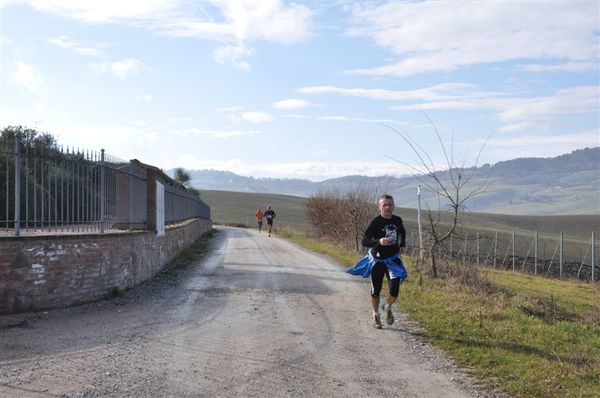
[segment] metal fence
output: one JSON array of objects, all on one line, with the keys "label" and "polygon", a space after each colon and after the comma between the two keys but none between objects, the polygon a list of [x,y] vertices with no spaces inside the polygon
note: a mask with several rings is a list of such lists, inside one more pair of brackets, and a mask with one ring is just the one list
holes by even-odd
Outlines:
[{"label": "metal fence", "polygon": [[[0,236],[31,235],[50,232],[71,233],[99,232],[148,228],[148,169],[138,162],[124,161],[104,153],[51,145],[45,145],[33,140],[17,140],[4,137],[0,144]],[[195,217],[210,218],[210,208],[194,193],[189,191],[164,174],[161,181],[165,186],[164,206],[165,210],[165,224],[177,223]]]},{"label": "metal fence", "polygon": [[[536,231],[507,231],[463,232],[447,240],[439,246],[437,256],[441,258],[460,262],[540,275],[571,278],[595,282],[600,280],[600,268],[597,264],[597,245],[595,232],[591,232],[588,239],[578,236],[568,237],[562,232],[556,235],[541,234]],[[410,230],[407,237],[407,246],[411,254],[417,254],[419,250],[418,230]]]}]

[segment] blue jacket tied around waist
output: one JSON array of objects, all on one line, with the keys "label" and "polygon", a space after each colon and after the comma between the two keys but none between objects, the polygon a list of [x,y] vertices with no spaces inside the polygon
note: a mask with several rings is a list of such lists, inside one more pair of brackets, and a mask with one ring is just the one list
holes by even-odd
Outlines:
[{"label": "blue jacket tied around waist", "polygon": [[[359,275],[368,278],[375,264],[379,262],[384,262],[389,272],[390,279],[400,278],[403,282],[408,276],[400,255],[399,254],[383,259],[375,258],[372,253],[370,248],[367,255],[357,262],[355,266],[345,271],[353,275]],[[399,260],[399,263],[396,261]]]}]

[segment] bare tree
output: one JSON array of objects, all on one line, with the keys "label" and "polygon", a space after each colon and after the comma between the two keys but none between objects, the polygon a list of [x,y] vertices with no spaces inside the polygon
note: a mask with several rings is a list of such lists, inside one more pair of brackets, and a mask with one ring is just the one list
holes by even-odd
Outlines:
[{"label": "bare tree", "polygon": [[354,189],[343,195],[337,192],[320,192],[309,198],[306,208],[307,217],[310,222],[317,237],[352,249],[357,252],[361,251],[362,236],[369,222],[377,213],[376,201],[379,195],[379,191],[371,188],[366,184],[361,183]]},{"label": "bare tree", "polygon": [[362,237],[368,224],[377,212],[377,208],[376,203],[379,196],[378,190],[370,189],[366,184],[361,184],[353,191],[349,192],[345,195],[345,199],[347,207],[348,220],[351,237],[354,244],[354,251],[360,252],[362,245]]},{"label": "bare tree", "polygon": [[[479,158],[489,138],[485,140],[476,157],[474,167],[465,167],[464,160],[460,163],[453,152],[453,139],[449,149],[444,143],[439,132],[429,117],[425,115],[433,129],[443,152],[445,170],[440,170],[426,150],[407,134],[399,131],[393,127],[382,124],[397,134],[409,147],[418,158],[417,165],[410,164],[404,161],[389,157],[389,158],[405,165],[412,171],[413,175],[438,202],[434,209],[426,198],[425,202],[425,215],[426,251],[431,263],[433,277],[439,276],[436,262],[437,248],[447,240],[452,237],[459,223],[459,219],[466,206],[466,202],[474,196],[485,192],[492,181],[484,181],[480,183],[473,182]],[[441,223],[444,214],[449,215],[451,220],[448,226]]]}]

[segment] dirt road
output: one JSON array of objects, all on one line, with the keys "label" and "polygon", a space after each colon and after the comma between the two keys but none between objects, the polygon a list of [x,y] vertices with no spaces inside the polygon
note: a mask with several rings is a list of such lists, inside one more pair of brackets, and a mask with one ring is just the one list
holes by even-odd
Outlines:
[{"label": "dirt road", "polygon": [[175,272],[162,275],[116,299],[68,309],[0,317],[0,396],[7,397],[307,397],[351,396],[356,397],[472,397],[483,395],[470,387],[464,377],[434,349],[419,342],[409,331],[407,319],[399,314],[394,325],[378,330],[372,328],[368,301],[369,285],[366,280],[345,274],[338,265],[281,239],[252,231],[222,227],[211,242],[211,252],[203,259]]}]

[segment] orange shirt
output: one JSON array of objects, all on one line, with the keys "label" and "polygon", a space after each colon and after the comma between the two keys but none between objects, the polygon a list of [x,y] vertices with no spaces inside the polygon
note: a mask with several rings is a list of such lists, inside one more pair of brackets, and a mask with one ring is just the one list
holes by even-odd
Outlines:
[{"label": "orange shirt", "polygon": [[262,211],[259,210],[256,214],[257,215],[255,215],[258,221],[261,222],[263,218],[263,214]]}]

